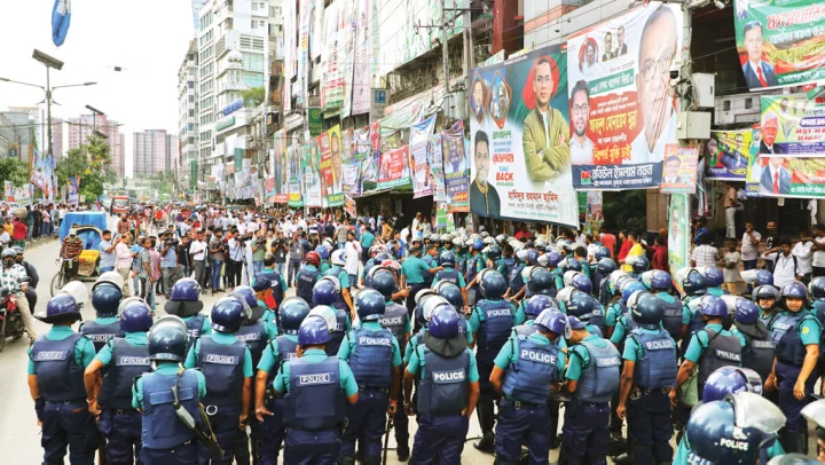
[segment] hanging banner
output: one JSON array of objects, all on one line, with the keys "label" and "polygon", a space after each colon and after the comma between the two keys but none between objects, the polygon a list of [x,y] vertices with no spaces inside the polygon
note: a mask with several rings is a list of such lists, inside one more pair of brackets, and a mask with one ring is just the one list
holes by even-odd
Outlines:
[{"label": "hanging banner", "polygon": [[351,114],[356,115],[368,113],[370,104],[370,44],[371,8],[372,0],[355,0],[357,5],[356,28],[357,31],[354,46],[355,46],[355,56],[353,73],[352,92],[352,105]]},{"label": "hanging banner", "polygon": [[[68,195],[69,203],[73,204],[77,204],[79,201],[79,179],[76,177],[69,177],[69,193]],[[19,198],[22,194],[24,197],[27,191],[28,193],[28,185],[26,185],[22,188],[17,188],[15,191],[15,201],[22,204],[23,202]]]},{"label": "hanging banner", "polygon": [[361,185],[360,181],[361,167],[361,162],[353,162],[343,167],[343,176],[342,189],[345,194],[357,196],[361,194]]},{"label": "hanging banner", "polygon": [[43,192],[45,199],[53,200],[54,196],[54,170],[55,164],[53,156],[49,154],[45,154],[38,149],[34,147],[31,168],[32,172],[30,182]]},{"label": "hanging banner", "polygon": [[303,152],[303,146],[294,143],[288,147],[287,151],[289,186],[288,206],[295,208],[303,207],[305,202],[305,186],[309,188],[309,183],[305,180],[304,175],[305,171],[301,169],[304,165]]},{"label": "hanging banner", "polygon": [[343,44],[339,41],[339,31],[343,22],[343,6],[344,0],[336,0],[327,6],[324,11],[324,46],[322,52],[321,70],[323,70],[321,92],[321,105],[325,112],[341,108],[343,99],[343,80],[339,62]]},{"label": "hanging banner", "polygon": [[268,177],[265,181],[265,198],[269,201],[275,201],[274,197],[276,196],[275,187],[275,177]]},{"label": "hanging banner", "polygon": [[790,86],[797,86],[825,79],[825,68],[821,65],[825,60],[825,35],[825,14],[819,2],[807,0],[794,0],[782,2],[776,2],[745,0],[735,0],[735,13],[734,17],[736,41],[741,68],[748,86],[752,90]]},{"label": "hanging banner", "polygon": [[284,204],[288,202],[289,184],[289,172],[287,164],[288,163],[286,137],[284,129],[277,131],[274,137],[273,149],[274,167],[274,202]]},{"label": "hanging banner", "polygon": [[761,127],[757,123],[751,130],[751,143],[749,149],[749,154],[746,184],[746,195],[749,197],[755,197],[759,196],[760,168],[759,170],[758,160],[759,150],[761,143]]},{"label": "hanging banner", "polygon": [[370,129],[368,125],[364,127],[354,131],[353,140],[354,138],[353,144],[354,158],[357,162],[363,160],[371,156],[370,143]]},{"label": "hanging banner", "polygon": [[340,132],[341,142],[342,146],[341,151],[341,164],[344,165],[350,164],[354,159],[354,128],[348,128]]},{"label": "hanging banner", "polygon": [[442,155],[446,194],[449,200],[448,207],[448,212],[469,212],[468,184],[468,167],[466,161],[463,122],[459,121],[452,128],[442,131],[441,135],[442,145]]},{"label": "hanging banner", "polygon": [[[676,272],[684,267],[689,266],[691,237],[690,199],[689,195],[676,194],[671,196],[668,214],[668,257],[669,271],[672,276],[676,276]],[[677,279],[674,282],[680,293],[684,291],[681,286],[681,280]]]},{"label": "hanging banner", "polygon": [[381,154],[378,168],[377,179],[377,188],[382,190],[410,185],[410,176],[408,164],[409,150],[407,145],[400,148],[390,150]]},{"label": "hanging banner", "polygon": [[447,228],[447,219],[448,215],[447,211],[446,204],[439,203],[437,206],[436,217],[436,225],[435,225],[437,229]]},{"label": "hanging banner", "polygon": [[429,196],[433,194],[433,186],[430,169],[431,147],[430,140],[435,126],[436,118],[436,114],[410,128],[410,165],[413,178],[413,184],[414,198]]},{"label": "hanging banner", "polygon": [[[472,213],[482,216],[502,219],[541,221],[575,227],[579,225],[578,204],[573,188],[570,165],[570,149],[568,145],[566,55],[563,47],[557,45],[530,52],[516,59],[473,70],[472,92],[471,145],[472,181],[469,186],[469,199]],[[444,165],[448,194],[450,190],[449,167],[445,154]]]},{"label": "hanging banner", "polygon": [[323,113],[321,107],[310,107],[308,110],[308,121],[309,133],[311,137],[316,137],[323,132]]},{"label": "hanging banner", "polygon": [[339,50],[342,94],[341,119],[347,118],[352,114],[353,94],[352,90],[356,55],[355,44],[357,31],[357,17],[358,9],[356,3],[357,0],[337,0],[338,4],[343,1],[341,16],[341,22],[339,26],[339,44],[342,44],[342,49]]},{"label": "hanging banner", "polygon": [[330,149],[329,132],[325,132],[314,139],[315,143],[320,154],[319,160],[320,162],[318,170],[320,175],[321,184],[320,188],[321,190],[322,206],[326,206],[327,196],[331,193],[333,181],[332,166]]},{"label": "hanging banner", "polygon": [[353,218],[356,216],[356,209],[355,200],[349,196],[345,194],[344,211]]},{"label": "hanging banner", "polygon": [[[570,151],[573,168],[573,184],[576,189],[624,190],[654,187],[660,184],[665,145],[676,144],[676,100],[671,94],[669,70],[681,50],[683,16],[680,6],[653,1],[570,36],[567,43],[567,72],[572,128]],[[544,153],[544,160],[553,153]]]},{"label": "hanging banner", "polygon": [[328,133],[330,158],[329,163],[329,167],[331,174],[331,178],[323,177],[327,180],[331,180],[331,184],[326,184],[327,188],[325,199],[328,207],[333,207],[342,206],[344,202],[342,187],[343,176],[342,163],[342,145],[340,126],[336,125],[330,129]]},{"label": "hanging banner", "polygon": [[62,46],[66,37],[70,26],[72,14],[71,9],[71,0],[55,0],[52,15],[52,33],[53,43],[58,47]]},{"label": "hanging banner", "polygon": [[300,16],[297,64],[298,82],[297,80],[298,90],[296,101],[297,107],[302,107],[306,105],[309,93],[308,91],[309,71],[309,45],[310,17],[311,0],[300,0],[299,12]]},{"label": "hanging banner", "polygon": [[446,204],[449,200],[446,194],[443,169],[443,152],[439,148],[443,147],[441,133],[437,133],[430,136],[431,151],[431,164],[430,166],[433,185],[433,201],[439,204],[443,203]]},{"label": "hanging banner", "polygon": [[377,189],[377,180],[378,168],[381,157],[381,144],[380,121],[369,124],[370,155],[362,161],[361,182],[363,192]]},{"label": "hanging banner", "polygon": [[678,145],[676,144],[666,144],[665,151],[662,180],[660,187],[660,192],[667,194],[693,194],[696,190],[699,154],[701,147],[697,144]]},{"label": "hanging banner", "polygon": [[309,24],[309,31],[310,37],[309,39],[310,55],[313,61],[321,57],[324,43],[323,27],[324,7],[324,0],[311,0]]},{"label": "hanging banner", "polygon": [[712,131],[706,147],[708,170],[708,180],[742,181],[746,179],[749,162],[751,142],[751,128],[746,130],[724,131]]},{"label": "hanging banner", "polygon": [[4,181],[4,186],[5,196],[6,202],[14,202],[14,186],[13,182],[9,181]]},{"label": "hanging banner", "polygon": [[602,208],[603,202],[603,196],[601,191],[587,191],[586,206],[583,231],[587,234],[598,234],[601,227],[604,221]]},{"label": "hanging banner", "polygon": [[825,100],[809,101],[804,94],[783,95],[761,96],[761,129],[762,141],[760,145],[760,155],[766,156],[779,155],[798,157],[825,157]]}]

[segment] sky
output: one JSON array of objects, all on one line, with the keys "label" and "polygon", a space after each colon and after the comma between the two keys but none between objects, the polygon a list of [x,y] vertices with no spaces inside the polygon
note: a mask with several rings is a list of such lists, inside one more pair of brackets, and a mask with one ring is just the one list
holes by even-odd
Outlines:
[{"label": "sky", "polygon": [[[67,38],[60,48],[53,44],[51,32],[51,18],[54,0],[18,0],[0,2],[0,44],[4,45],[0,65],[0,77],[42,85],[46,83],[45,66],[30,57],[35,48],[64,62],[63,70],[51,72],[51,86],[66,85],[94,81],[96,86],[61,89],[54,91],[53,98],[52,117],[65,119],[89,113],[84,106],[91,105],[123,125],[120,129],[126,140],[125,158],[127,177],[132,173],[132,133],[150,129],[164,129],[173,134],[178,133],[178,72],[194,34],[190,0],[72,0],[72,16]],[[4,111],[10,106],[35,106],[44,99],[43,90],[0,81],[0,110]],[[116,72],[113,66],[121,66],[124,71]]]}]

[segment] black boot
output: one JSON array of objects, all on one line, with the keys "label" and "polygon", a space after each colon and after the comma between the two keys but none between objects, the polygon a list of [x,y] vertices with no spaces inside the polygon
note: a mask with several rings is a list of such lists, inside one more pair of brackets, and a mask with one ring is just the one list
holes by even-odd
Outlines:
[{"label": "black boot", "polygon": [[354,465],[355,463],[355,456],[353,455],[342,455],[340,459],[340,465]]},{"label": "black boot", "polygon": [[808,449],[808,437],[807,432],[799,432],[795,433],[787,433],[788,448],[785,452],[792,453],[797,453],[807,455]]},{"label": "black boot", "polygon": [[494,454],[495,450],[495,443],[493,430],[494,424],[494,408],[492,400],[479,400],[477,411],[480,425],[483,435],[481,440],[473,444],[476,449],[487,454]]},{"label": "black boot", "polygon": [[410,451],[409,446],[405,443],[401,443],[403,444],[398,444],[396,451],[397,455],[398,462],[405,462],[409,459],[410,455]]},{"label": "black boot", "polygon": [[627,442],[622,436],[621,431],[618,432],[611,432],[609,437],[608,456],[619,456],[628,450]]}]

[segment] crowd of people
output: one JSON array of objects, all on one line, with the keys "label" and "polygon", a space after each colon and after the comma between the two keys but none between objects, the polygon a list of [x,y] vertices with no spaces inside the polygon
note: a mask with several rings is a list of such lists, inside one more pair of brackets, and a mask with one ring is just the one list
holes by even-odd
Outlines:
[{"label": "crowd of people", "polygon": [[[617,463],[766,463],[770,458],[808,455],[808,420],[816,424],[818,444],[825,447],[825,401],[815,402],[814,386],[825,373],[820,353],[825,315],[825,277],[816,274],[816,245],[811,245],[811,273],[804,273],[792,247],[769,226],[766,245],[750,224],[740,246],[731,241],[724,256],[712,247],[713,238],[701,222],[697,224],[691,264],[672,275],[667,270],[667,233],[661,230],[652,247],[635,232],[586,234],[562,230],[554,237],[519,224],[513,236],[459,231],[438,235],[419,214],[410,223],[383,215],[354,218],[204,207],[185,214],[170,208],[171,222],[154,237],[130,238],[143,230],[127,216],[118,221],[116,238],[105,231],[101,251],[105,272],[93,287],[91,303],[98,317],[73,332],[84,298],[63,292],[50,300],[43,318],[54,327],[32,344],[29,381],[44,434],[45,461],[61,460],[68,446],[73,463],[90,463],[98,446],[114,464],[140,457],[144,463],[277,463],[282,446],[284,463],[381,463],[383,435],[395,434],[397,459],[414,463],[459,463],[474,412],[483,435],[472,445],[480,451],[495,456],[496,463],[548,463],[550,450],[560,447],[560,464],[603,463],[609,455]],[[166,293],[165,316],[154,318],[155,293]],[[205,312],[201,292],[224,295]],[[411,442],[408,416],[416,416],[418,429]],[[56,357],[74,350],[75,357]]]}]

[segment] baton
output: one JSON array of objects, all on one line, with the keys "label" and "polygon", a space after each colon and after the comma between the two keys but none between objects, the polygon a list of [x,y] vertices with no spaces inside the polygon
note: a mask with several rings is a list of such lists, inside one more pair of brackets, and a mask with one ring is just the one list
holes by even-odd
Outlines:
[{"label": "baton", "polygon": [[382,464],[387,465],[388,444],[389,442],[390,433],[394,425],[393,422],[393,415],[389,415],[387,422],[384,442],[383,449],[383,457]]}]

